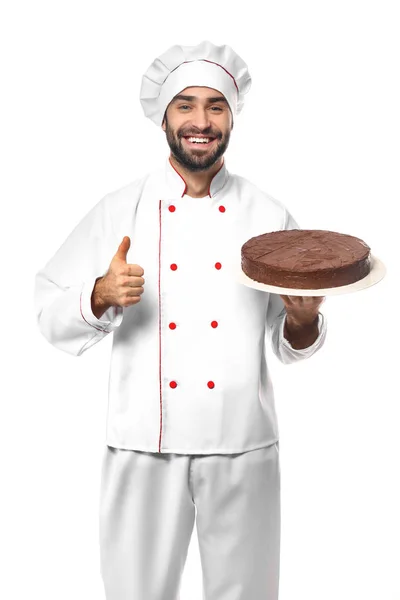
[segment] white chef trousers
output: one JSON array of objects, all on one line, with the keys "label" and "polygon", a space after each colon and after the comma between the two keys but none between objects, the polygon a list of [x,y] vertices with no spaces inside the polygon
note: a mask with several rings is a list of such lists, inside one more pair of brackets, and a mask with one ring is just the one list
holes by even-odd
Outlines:
[{"label": "white chef trousers", "polygon": [[203,580],[203,600],[278,600],[280,540],[280,485],[279,442],[261,449],[235,454],[187,455],[168,453],[154,453],[106,447],[102,466],[100,500],[100,554],[101,572],[107,600],[180,600],[180,585],[194,524],[196,522]]}]

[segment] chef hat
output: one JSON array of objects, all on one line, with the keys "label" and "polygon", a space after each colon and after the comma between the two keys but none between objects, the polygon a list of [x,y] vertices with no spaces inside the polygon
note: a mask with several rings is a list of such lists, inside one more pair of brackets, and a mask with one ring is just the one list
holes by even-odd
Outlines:
[{"label": "chef hat", "polygon": [[251,78],[246,64],[234,50],[228,45],[217,46],[207,40],[195,46],[186,46],[176,45],[171,47],[159,57],[155,59],[143,76],[140,94],[140,100],[146,117],[150,118],[156,125],[161,126],[167,106],[177,94],[188,87],[209,87],[220,91],[225,97],[230,107],[233,118],[241,112],[244,102],[244,96],[249,90],[251,86]]}]

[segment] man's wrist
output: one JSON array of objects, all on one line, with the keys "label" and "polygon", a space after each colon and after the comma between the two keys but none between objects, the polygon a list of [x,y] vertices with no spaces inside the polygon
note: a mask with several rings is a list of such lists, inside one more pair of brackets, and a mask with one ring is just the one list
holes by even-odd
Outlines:
[{"label": "man's wrist", "polygon": [[91,306],[93,314],[99,319],[111,306],[104,298],[103,283],[104,277],[100,277],[96,279],[96,280],[91,297]]},{"label": "man's wrist", "polygon": [[306,320],[301,320],[289,314],[286,314],[283,333],[286,340],[296,349],[303,349],[313,345],[319,334],[319,329],[318,325],[319,319],[319,312],[313,317],[309,318]]}]

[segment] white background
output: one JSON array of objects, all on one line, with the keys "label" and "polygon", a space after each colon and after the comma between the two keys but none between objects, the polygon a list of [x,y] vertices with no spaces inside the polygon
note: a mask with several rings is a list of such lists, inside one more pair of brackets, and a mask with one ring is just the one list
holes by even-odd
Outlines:
[{"label": "white background", "polygon": [[[299,364],[285,365],[269,354],[281,435],[282,513],[281,600],[399,600],[400,527],[399,506],[400,417],[398,380],[399,308],[397,215],[400,198],[399,4],[394,1],[263,1],[263,15],[257,2],[173,3],[87,0],[11,2],[1,15],[1,133],[2,379],[0,429],[1,493],[0,497],[1,563],[0,597],[10,600],[40,596],[41,600],[104,599],[99,567],[98,510],[101,461],[104,447],[111,335],[78,359],[52,348],[38,331],[33,305],[33,277],[93,205],[105,195],[146,174],[169,155],[164,133],[143,115],[139,100],[141,77],[154,58],[174,44],[193,45],[205,40],[232,46],[247,63],[254,82],[238,117],[225,158],[228,171],[247,177],[265,191],[285,203],[303,228],[328,229],[359,236],[388,267],[384,280],[368,290],[327,299],[321,308],[328,320],[328,337],[319,353]],[[201,600],[201,570],[195,529],[182,582],[182,600]]]}]

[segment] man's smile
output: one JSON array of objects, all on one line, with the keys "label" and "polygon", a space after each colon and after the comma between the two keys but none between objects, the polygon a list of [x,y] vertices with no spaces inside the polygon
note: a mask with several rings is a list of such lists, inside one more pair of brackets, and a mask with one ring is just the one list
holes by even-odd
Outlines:
[{"label": "man's smile", "polygon": [[216,139],[217,138],[205,136],[183,136],[183,140],[184,139],[186,144],[191,147],[201,148],[205,148],[205,149],[210,147]]}]

